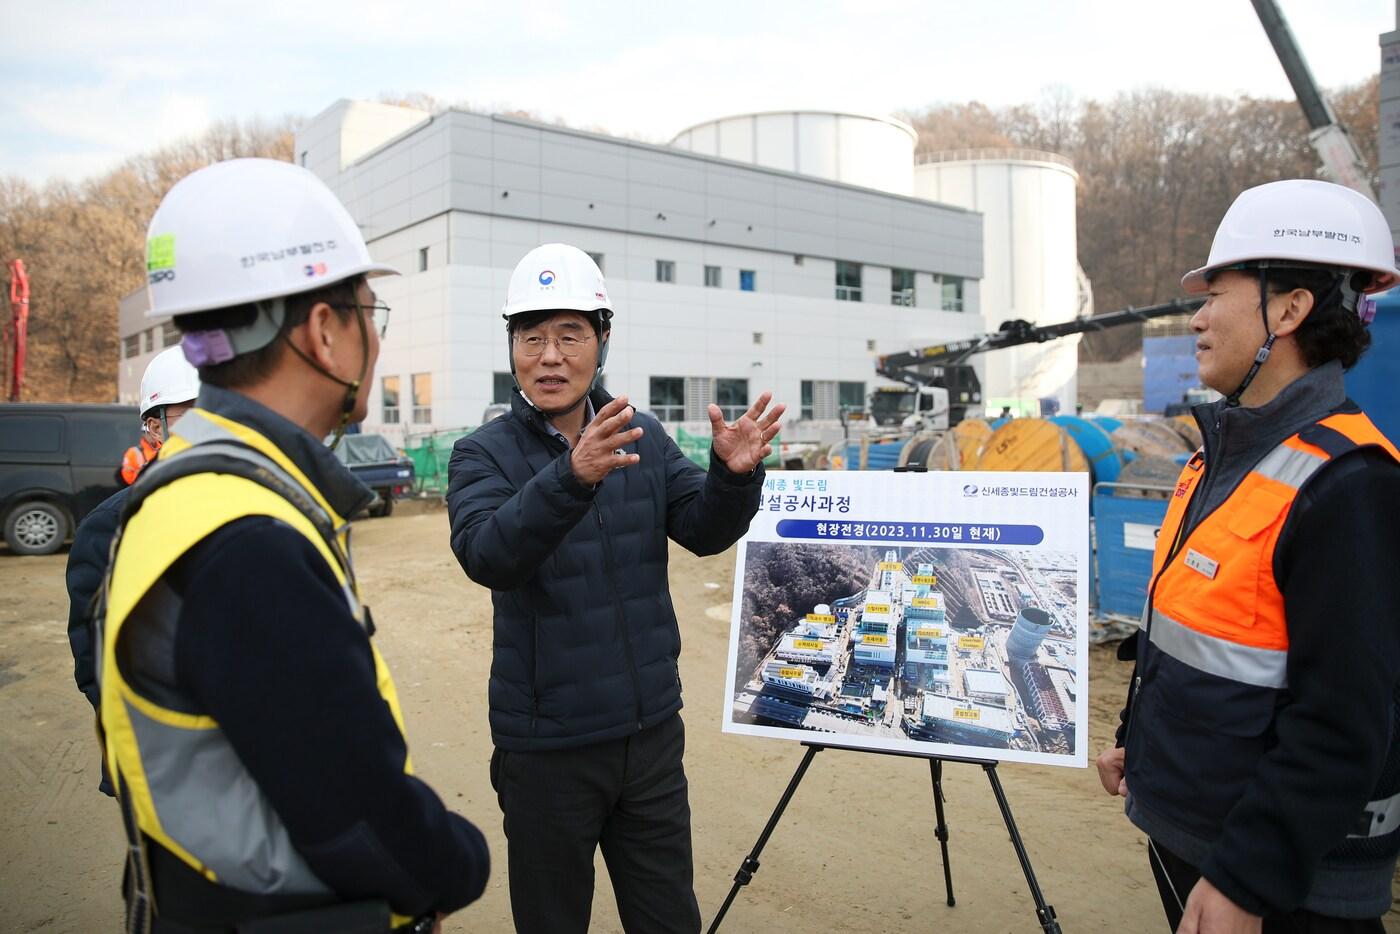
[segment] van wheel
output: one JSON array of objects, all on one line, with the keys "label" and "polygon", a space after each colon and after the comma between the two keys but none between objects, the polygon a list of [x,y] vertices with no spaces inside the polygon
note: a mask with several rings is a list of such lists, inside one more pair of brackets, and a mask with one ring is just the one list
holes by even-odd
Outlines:
[{"label": "van wheel", "polygon": [[43,555],[55,553],[66,540],[70,530],[68,517],[62,509],[48,502],[33,501],[18,505],[7,515],[4,526],[4,537],[12,552],[23,555]]}]

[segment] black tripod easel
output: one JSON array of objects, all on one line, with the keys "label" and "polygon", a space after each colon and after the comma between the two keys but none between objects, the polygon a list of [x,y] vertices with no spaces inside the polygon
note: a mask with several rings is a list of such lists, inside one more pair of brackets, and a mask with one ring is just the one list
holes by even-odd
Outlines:
[{"label": "black tripod easel", "polygon": [[[942,787],[942,767],[946,761],[980,766],[987,776],[1035,904],[1037,920],[1044,934],[1062,934],[1054,909],[1045,901],[997,774],[997,761],[953,757],[929,756],[913,752],[854,749],[853,751],[927,759],[931,769],[936,819],[935,834],[941,849],[947,905],[951,907],[955,905],[948,846],[949,834],[944,811],[945,798]],[[734,878],[734,882],[726,898],[708,929],[708,934],[715,934],[741,888],[749,884],[759,869],[759,857],[817,753],[828,748],[847,748],[804,742],[807,751],[753,848],[744,859]]]}]

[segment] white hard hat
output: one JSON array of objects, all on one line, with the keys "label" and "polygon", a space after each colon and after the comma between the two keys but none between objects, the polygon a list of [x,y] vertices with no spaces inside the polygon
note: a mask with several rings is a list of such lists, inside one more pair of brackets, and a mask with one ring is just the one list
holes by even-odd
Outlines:
[{"label": "white hard hat", "polygon": [[165,349],[154,357],[145,370],[140,385],[140,413],[143,420],[151,410],[159,406],[191,402],[198,397],[200,382],[196,369],[186,360],[183,350],[179,345]]},{"label": "white hard hat", "polygon": [[149,317],[163,317],[238,306],[309,291],[361,274],[397,274],[397,269],[373,262],[357,224],[328,187],[312,172],[287,162],[253,158],[224,161],[198,170],[178,182],[164,197],[150,223],[147,244]]},{"label": "white hard hat", "polygon": [[1395,267],[1394,246],[1387,221],[1375,203],[1355,190],[1325,181],[1297,179],[1274,182],[1249,189],[1240,194],[1220,221],[1206,265],[1186,273],[1181,284],[1188,293],[1206,293],[1210,274],[1225,268],[1262,260],[1300,263],[1374,272],[1363,292],[1382,291],[1400,282],[1400,272]]},{"label": "white hard hat", "polygon": [[535,248],[522,258],[512,273],[502,314],[508,319],[517,314],[545,310],[570,310],[582,312],[602,312],[605,321],[612,316],[612,308],[602,271],[587,253],[575,247],[560,243],[548,243]]}]

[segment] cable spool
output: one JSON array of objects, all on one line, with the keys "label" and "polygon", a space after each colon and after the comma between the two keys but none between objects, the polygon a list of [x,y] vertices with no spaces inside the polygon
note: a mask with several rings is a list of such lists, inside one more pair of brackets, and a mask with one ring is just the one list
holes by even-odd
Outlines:
[{"label": "cable spool", "polygon": [[1203,436],[1193,415],[1181,414],[1167,419],[1166,424],[1182,436],[1193,450],[1201,447],[1203,443]]},{"label": "cable spool", "polygon": [[1125,422],[1111,434],[1115,445],[1122,451],[1131,452],[1135,458],[1154,457],[1170,460],[1183,453],[1189,453],[1193,449],[1181,435],[1162,421],[1140,419]]},{"label": "cable spool", "polygon": [[962,420],[951,430],[958,447],[959,469],[975,469],[983,445],[992,435],[994,429],[984,420],[975,418]]},{"label": "cable spool", "polygon": [[[1167,498],[1170,488],[1174,487],[1182,469],[1173,459],[1150,455],[1143,455],[1137,457],[1125,466],[1118,479],[1119,483],[1129,485],[1116,490],[1115,496],[1151,499]],[[1160,491],[1152,490],[1132,490],[1133,485],[1164,487],[1169,489]]]},{"label": "cable spool", "polygon": [[1075,415],[1059,415],[1050,417],[1050,421],[1064,428],[1068,432],[1084,454],[1089,463],[1093,483],[1117,481],[1124,465],[1122,456],[1114,444],[1109,432],[1099,424]]},{"label": "cable spool", "polygon": [[898,467],[915,466],[929,470],[957,470],[961,466],[956,439],[951,432],[936,432],[926,431],[915,434],[904,447],[898,460]]},{"label": "cable spool", "polygon": [[1065,429],[1049,421],[1038,418],[1010,419],[994,432],[983,446],[977,464],[978,469],[989,470],[1062,471],[1089,472],[1089,463],[1083,452]]}]

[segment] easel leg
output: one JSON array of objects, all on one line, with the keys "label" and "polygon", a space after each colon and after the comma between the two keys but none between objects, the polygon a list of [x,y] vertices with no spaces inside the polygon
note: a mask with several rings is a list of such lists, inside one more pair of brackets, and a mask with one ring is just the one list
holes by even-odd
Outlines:
[{"label": "easel leg", "polygon": [[743,861],[734,878],[734,883],[726,898],[708,929],[708,934],[715,934],[741,887],[747,885],[759,868],[758,858],[800,783],[817,752],[826,747],[808,744],[806,754],[798,767],[754,847]]},{"label": "easel leg", "polygon": [[947,905],[951,907],[955,905],[952,883],[948,844],[949,838],[949,831],[946,823],[944,805],[945,801],[941,782],[943,762],[938,759],[930,759],[936,817],[935,835],[940,844],[944,875]]},{"label": "easel leg", "polygon": [[1057,921],[1054,908],[1046,903],[1039,887],[1007,800],[997,774],[995,762],[988,762],[982,765],[988,778],[1034,901],[1038,920],[1045,934],[1061,934],[1061,929]]}]

